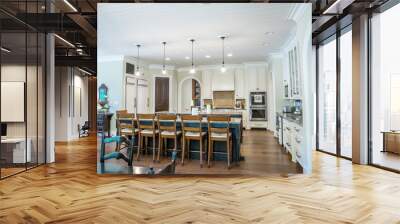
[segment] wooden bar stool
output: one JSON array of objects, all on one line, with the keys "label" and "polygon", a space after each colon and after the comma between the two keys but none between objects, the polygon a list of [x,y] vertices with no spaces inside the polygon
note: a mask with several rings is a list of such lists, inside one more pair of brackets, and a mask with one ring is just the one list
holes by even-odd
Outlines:
[{"label": "wooden bar stool", "polygon": [[[200,167],[204,166],[203,165],[203,153],[206,153],[206,150],[203,151],[203,141],[206,137],[207,133],[202,131],[202,116],[190,115],[182,115],[181,118],[181,125],[183,134],[182,141],[182,159],[181,164],[184,165],[184,158],[186,151],[186,141],[188,142],[190,147],[190,140],[194,140],[199,141],[200,149],[199,148],[200,163]],[[188,154],[188,159],[191,151],[189,147]]]},{"label": "wooden bar stool", "polygon": [[[159,147],[157,159],[158,163],[160,160],[160,154],[164,147],[164,140],[173,139],[174,139],[174,146],[173,151],[177,151],[177,141],[180,136],[181,136],[182,132],[177,130],[176,124],[177,116],[178,115],[166,114],[159,114],[158,116],[158,120],[159,140]],[[167,144],[165,144],[165,147],[167,147]]]},{"label": "wooden bar stool", "polygon": [[156,118],[154,114],[140,114],[136,117],[138,117],[137,121],[139,132],[139,145],[138,147],[136,159],[139,160],[141,149],[142,151],[143,141],[144,137],[145,139],[145,147],[147,153],[148,143],[148,138],[152,138],[153,162],[154,160],[155,162],[156,138],[159,133],[158,129],[156,129],[156,123],[155,118]]},{"label": "wooden bar stool", "polygon": [[[119,113],[121,114],[117,114],[117,120],[116,118],[117,128],[117,135],[120,136],[126,137],[132,141],[132,145],[136,136],[137,138],[139,131],[139,129],[135,128],[135,114],[131,113]],[[121,146],[119,144],[117,150],[119,151]]]},{"label": "wooden bar stool", "polygon": [[231,120],[229,116],[209,116],[208,119],[209,146],[208,151],[208,167],[210,167],[210,161],[212,156],[213,158],[214,148],[214,142],[217,141],[222,141],[226,142],[227,148],[227,157],[228,169],[230,169],[230,165],[232,153],[232,135],[230,131],[230,120]]}]

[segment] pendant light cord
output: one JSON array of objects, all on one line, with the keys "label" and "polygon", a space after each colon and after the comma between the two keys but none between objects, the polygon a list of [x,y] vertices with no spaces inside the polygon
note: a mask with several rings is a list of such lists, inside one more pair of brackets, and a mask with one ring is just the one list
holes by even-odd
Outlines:
[{"label": "pendant light cord", "polygon": [[165,70],[165,52],[166,42],[163,42],[163,70]]},{"label": "pendant light cord", "polygon": [[137,71],[139,71],[140,57],[139,53],[139,49],[141,45],[138,44],[137,47]]},{"label": "pendant light cord", "polygon": [[193,59],[194,56],[194,52],[193,54],[194,50],[194,39],[191,39],[192,45],[192,69],[194,66],[194,57]]},{"label": "pendant light cord", "polygon": [[224,43],[225,37],[223,36],[221,37],[222,41],[222,60],[223,58],[222,62],[222,66],[224,66],[224,62],[225,64],[224,59]]}]

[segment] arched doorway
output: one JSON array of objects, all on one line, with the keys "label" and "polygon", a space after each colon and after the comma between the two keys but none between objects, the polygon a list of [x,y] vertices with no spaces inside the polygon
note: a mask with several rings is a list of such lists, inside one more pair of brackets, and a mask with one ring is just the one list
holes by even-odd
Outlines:
[{"label": "arched doorway", "polygon": [[178,94],[179,112],[182,113],[190,113],[191,111],[192,106],[199,107],[201,107],[201,83],[197,78],[193,77],[188,77],[180,81]]}]

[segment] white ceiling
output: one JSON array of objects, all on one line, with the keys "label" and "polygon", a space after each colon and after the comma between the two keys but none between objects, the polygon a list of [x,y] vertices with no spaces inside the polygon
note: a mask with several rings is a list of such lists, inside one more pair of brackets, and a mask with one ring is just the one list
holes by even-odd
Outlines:
[{"label": "white ceiling", "polygon": [[[142,44],[140,54],[142,59],[154,64],[162,64],[162,42],[167,41],[166,56],[172,59],[166,64],[181,67],[190,66],[191,61],[184,58],[191,55],[191,48],[190,37],[195,39],[195,65],[217,64],[221,63],[222,53],[221,40],[217,37],[222,34],[229,35],[225,42],[226,54],[233,53],[233,57],[226,57],[226,64],[234,64],[252,61],[263,61],[269,53],[279,51],[295,31],[296,23],[289,18],[296,5],[292,4],[233,3],[225,4],[218,3],[212,4],[201,3],[197,4],[158,4],[154,3],[134,4],[99,4],[98,11],[98,57],[115,55],[136,56],[137,52],[136,44]],[[206,59],[206,55],[212,56]]]}]

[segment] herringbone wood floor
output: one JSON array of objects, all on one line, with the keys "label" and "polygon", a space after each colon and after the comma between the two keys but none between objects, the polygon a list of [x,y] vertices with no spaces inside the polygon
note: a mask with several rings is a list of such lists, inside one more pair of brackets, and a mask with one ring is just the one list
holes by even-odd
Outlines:
[{"label": "herringbone wood floor", "polygon": [[93,139],[57,146],[57,163],[40,167],[22,174],[0,181],[0,223],[179,223],[386,223],[400,223],[400,175],[367,166],[352,165],[350,161],[315,152],[313,162],[314,170],[312,175],[272,175],[261,177],[216,177],[152,178],[108,175],[100,176],[96,174],[96,144]]}]

